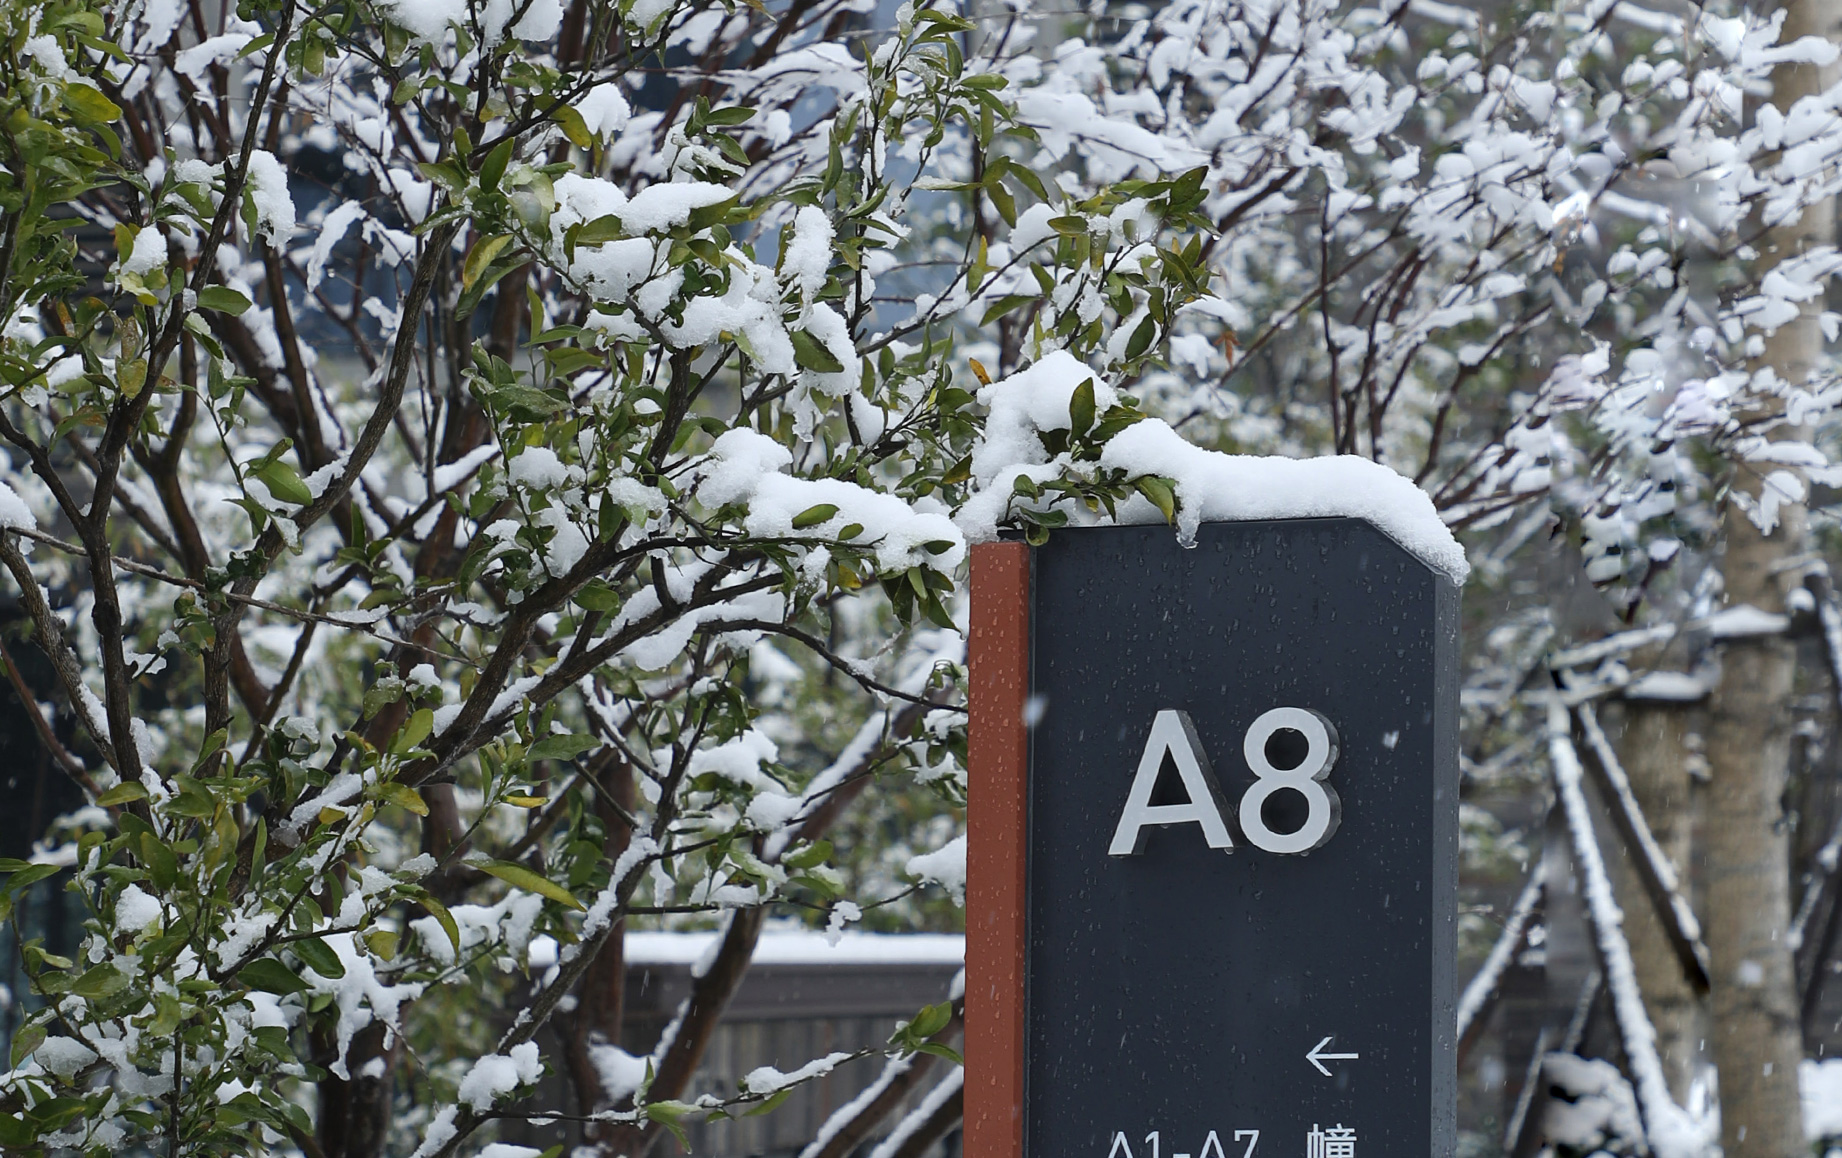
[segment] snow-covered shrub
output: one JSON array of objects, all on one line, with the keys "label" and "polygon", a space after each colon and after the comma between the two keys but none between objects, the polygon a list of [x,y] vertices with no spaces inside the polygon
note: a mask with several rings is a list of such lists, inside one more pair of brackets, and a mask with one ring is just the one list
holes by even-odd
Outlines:
[{"label": "snow-covered shrub", "polygon": [[[347,1153],[455,1154],[552,1069],[572,1082],[577,1137],[617,1154],[691,1119],[761,1107],[837,1063],[687,1102],[689,1076],[770,911],[839,931],[862,919],[955,922],[964,880],[963,578],[968,543],[1010,523],[1045,529],[1121,508],[1162,519],[1198,503],[1147,460],[1109,461],[1120,432],[1149,421],[1121,386],[1156,360],[1180,310],[1210,300],[1199,263],[1205,169],[1197,165],[1071,194],[1033,169],[1016,52],[966,57],[962,14],[908,6],[872,30],[850,3],[765,7],[380,1],[331,10],[257,0],[211,18],[176,4],[17,0],[0,81],[4,374],[0,555],[57,677],[53,755],[92,803],[37,864],[6,863],[5,908],[60,867],[85,929],[74,953],[25,944],[31,1003],[0,1085],[0,1146],[251,1155],[319,1143]],[[617,1068],[619,937],[637,919],[716,923],[725,933],[691,1003],[651,1057]],[[1027,347],[1033,366],[994,381],[960,350],[970,312],[1017,272],[996,224],[1038,232],[1029,268],[1055,288]],[[950,1007],[922,1012],[890,1047],[950,1057]],[[647,78],[658,59],[698,62],[662,92]],[[869,849],[834,846],[832,829],[875,834]]]}]

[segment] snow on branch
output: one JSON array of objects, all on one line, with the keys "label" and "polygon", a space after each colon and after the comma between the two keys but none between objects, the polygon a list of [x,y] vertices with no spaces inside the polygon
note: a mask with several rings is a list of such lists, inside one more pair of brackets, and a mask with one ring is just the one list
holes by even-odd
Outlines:
[{"label": "snow on branch", "polygon": [[1546,886],[1546,861],[1538,861],[1512,906],[1502,931],[1485,960],[1464,990],[1457,1007],[1457,1036],[1461,1056],[1483,1022],[1484,1017],[1497,995],[1506,971],[1526,939],[1534,916],[1540,905]]},{"label": "snow on branch", "polygon": [[1590,704],[1582,703],[1575,709],[1601,785],[1605,789],[1613,821],[1627,845],[1644,886],[1687,977],[1697,990],[1706,993],[1709,988],[1709,958],[1696,917],[1682,892],[1675,868],[1657,843],[1623,769]]},{"label": "snow on branch", "polygon": [[[878,1078],[838,1109],[822,1124],[811,1142],[800,1153],[799,1158],[839,1158],[858,1149],[860,1144],[877,1126],[928,1074],[938,1062],[931,1054],[898,1054],[890,1058]],[[953,1020],[933,1039],[944,1043],[963,1032],[964,1004],[964,970],[952,982]]]},{"label": "snow on branch", "polygon": [[895,1158],[917,1152],[919,1148],[908,1145],[912,1140],[924,1144],[932,1140],[925,1135],[942,1133],[939,1120],[942,1115],[951,1114],[957,1119],[962,1101],[964,1067],[955,1067],[922,1101],[918,1106],[897,1125],[894,1131],[871,1151],[869,1158]]},{"label": "snow on branch", "polygon": [[[1652,646],[1668,643],[1684,632],[1703,633],[1713,641],[1784,634],[1789,627],[1788,617],[1741,604],[1682,624],[1665,623],[1618,633],[1599,640],[1555,652],[1549,659],[1549,666],[1556,670],[1581,668]],[[1836,638],[1842,640],[1842,618],[1837,618]],[[1830,617],[1842,616],[1832,608],[1825,614]],[[1831,619],[1825,618],[1826,633]]]},{"label": "snow on branch", "polygon": [[1581,784],[1583,769],[1571,740],[1569,711],[1557,698],[1548,705],[1548,735],[1552,776],[1568,824],[1587,908],[1637,1095],[1647,1140],[1658,1158],[1697,1158],[1707,1150],[1703,1129],[1672,1099],[1656,1044],[1656,1033],[1645,1006],[1619,910],[1594,832],[1589,807]]},{"label": "snow on branch", "polygon": [[1675,624],[1660,624],[1655,626],[1619,633],[1590,643],[1556,652],[1549,658],[1549,665],[1556,670],[1581,667],[1672,640],[1679,630]]},{"label": "snow on branch", "polygon": [[845,1133],[861,1119],[866,1117],[871,1109],[885,1103],[888,1092],[918,1064],[928,1061],[930,1056],[918,1054],[889,1058],[878,1078],[839,1108],[822,1124],[812,1140],[800,1153],[799,1158],[822,1158],[840,1151],[833,1143],[841,1137],[857,1138],[856,1132]]}]

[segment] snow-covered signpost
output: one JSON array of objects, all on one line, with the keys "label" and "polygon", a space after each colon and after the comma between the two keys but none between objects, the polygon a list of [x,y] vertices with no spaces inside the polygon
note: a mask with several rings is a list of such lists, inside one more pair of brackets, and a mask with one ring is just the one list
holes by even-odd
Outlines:
[{"label": "snow-covered signpost", "polygon": [[[975,549],[966,1151],[975,1158],[1360,1158],[1454,1150],[1453,978],[1457,840],[1457,631],[1462,558],[1408,483],[1368,463],[1378,485],[1357,502],[1247,509],[1253,521],[1201,523],[1184,543],[1167,527],[1098,527],[1059,532],[1042,548],[1000,542]],[[1321,473],[1352,469],[1350,460],[1285,465]]]}]

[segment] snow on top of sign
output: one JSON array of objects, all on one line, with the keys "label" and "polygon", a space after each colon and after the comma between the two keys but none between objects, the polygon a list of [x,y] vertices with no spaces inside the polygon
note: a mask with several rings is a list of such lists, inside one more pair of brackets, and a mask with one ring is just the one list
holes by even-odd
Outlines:
[{"label": "snow on top of sign", "polygon": [[[1178,517],[1179,533],[1192,536],[1200,522],[1351,516],[1371,523],[1431,567],[1461,584],[1470,572],[1463,549],[1440,518],[1430,498],[1412,482],[1382,464],[1355,456],[1297,459],[1229,455],[1193,446],[1160,419],[1145,419],[1113,437],[1102,454],[1102,464],[1137,474],[1159,474],[1173,479],[1181,506]],[[1134,510],[1134,514],[1149,522],[1155,511]]]},{"label": "snow on top of sign", "polygon": [[[964,960],[964,936],[955,934],[898,934],[844,933],[833,946],[822,931],[788,929],[763,931],[751,962],[754,966],[797,965],[956,965]],[[626,934],[624,954],[630,965],[690,965],[696,963],[720,936],[715,932],[679,932],[637,931]]]},{"label": "snow on top of sign", "polygon": [[[1172,479],[1178,501],[1177,530],[1188,541],[1202,522],[1337,517],[1355,517],[1371,523],[1429,566],[1462,584],[1470,570],[1463,551],[1424,490],[1386,466],[1354,455],[1301,459],[1231,455],[1194,446],[1161,419],[1145,418],[1114,435],[1101,450],[1100,467],[1125,471],[1129,478],[1154,475]],[[990,411],[984,435],[972,454],[971,469],[978,489],[962,508],[956,521],[972,541],[992,540],[1007,512],[1019,476],[1041,483],[1059,476],[1072,465],[1066,454],[1051,458],[1038,436],[1042,432],[1069,429],[1072,398],[1083,383],[1093,381],[1095,413],[1103,413],[1120,398],[1096,371],[1065,351],[1057,351],[981,390],[980,399]],[[1163,518],[1149,502],[1137,497],[1119,508],[1120,523],[1151,523]],[[1077,510],[1075,521],[1093,521]]]}]

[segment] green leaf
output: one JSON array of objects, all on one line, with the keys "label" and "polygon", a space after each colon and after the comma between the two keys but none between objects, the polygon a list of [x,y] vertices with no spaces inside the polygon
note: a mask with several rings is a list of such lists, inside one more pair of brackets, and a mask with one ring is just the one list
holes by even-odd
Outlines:
[{"label": "green leaf", "polygon": [[947,1026],[951,1020],[952,1013],[951,1004],[945,1002],[923,1007],[911,1022],[909,1028],[917,1037],[926,1038],[934,1036]]},{"label": "green leaf", "polygon": [[157,889],[163,891],[170,889],[177,880],[178,870],[177,857],[170,847],[150,832],[143,832],[133,844],[135,854],[145,867]]},{"label": "green leaf", "polygon": [[400,938],[398,931],[377,927],[364,935],[364,942],[373,953],[387,961],[395,958]]},{"label": "green leaf", "polygon": [[585,734],[554,734],[546,736],[533,745],[528,754],[528,758],[533,761],[551,759],[567,760],[596,747],[599,742],[594,736]]},{"label": "green leaf", "polygon": [[30,964],[34,959],[40,966],[60,970],[67,970],[72,967],[73,963],[70,959],[44,951],[35,945],[28,943],[23,950]]},{"label": "green leaf", "polygon": [[579,148],[588,149],[594,145],[595,138],[589,131],[581,114],[567,104],[560,106],[552,113],[552,117],[569,140]]},{"label": "green leaf", "polygon": [[917,21],[937,25],[956,32],[970,32],[977,30],[977,25],[964,17],[934,9],[927,9],[914,14]]},{"label": "green leaf", "polygon": [[950,1047],[937,1042],[928,1041],[920,1044],[917,1048],[917,1052],[924,1053],[940,1057],[954,1064],[964,1066],[964,1060],[962,1055]]},{"label": "green leaf", "polygon": [[432,897],[424,895],[420,898],[420,902],[439,923],[450,940],[455,952],[458,953],[460,949],[460,936],[457,923],[447,908]]},{"label": "green leaf", "polygon": [[1014,162],[1008,168],[1006,177],[1017,181],[1029,190],[1038,200],[1047,203],[1050,199],[1046,187],[1039,176],[1032,169]]},{"label": "green leaf", "polygon": [[1086,433],[1093,425],[1096,413],[1095,384],[1093,378],[1088,378],[1071,394],[1070,407],[1071,433],[1076,436]]},{"label": "green leaf", "polygon": [[416,747],[431,734],[434,722],[433,710],[425,707],[413,713],[397,736],[397,742],[403,751]]},{"label": "green leaf", "polygon": [[[201,747],[197,758],[190,769],[190,774],[194,776],[225,746],[228,738],[228,728],[219,728],[209,735]],[[283,444],[290,440],[284,439]],[[272,451],[270,457],[276,452]]]},{"label": "green leaf", "polygon": [[577,604],[587,610],[605,613],[617,612],[622,604],[620,595],[601,581],[591,581],[576,592],[573,598]]},{"label": "green leaf", "polygon": [[154,1018],[147,1027],[147,1031],[157,1039],[171,1035],[177,1029],[183,1018],[183,1009],[177,998],[167,993],[160,993],[155,996],[156,1013]]},{"label": "green leaf", "polygon": [[803,368],[817,372],[836,373],[844,371],[843,364],[810,333],[804,330],[796,330],[791,333],[796,362]]},{"label": "green leaf", "polygon": [[565,409],[567,404],[542,390],[522,385],[488,386],[482,383],[481,391],[494,407],[513,420],[520,422],[539,422]]},{"label": "green leaf", "polygon": [[251,472],[254,477],[263,483],[273,497],[282,502],[298,506],[306,506],[312,502],[314,496],[293,467],[278,460],[264,464]]},{"label": "green leaf", "polygon": [[528,258],[522,261],[497,261],[489,265],[477,281],[463,293],[455,308],[456,320],[468,318],[489,289],[508,274],[528,263]]},{"label": "green leaf", "polygon": [[95,1000],[112,996],[128,986],[130,977],[110,963],[105,962],[92,967],[71,983],[70,992],[86,999]]},{"label": "green leaf", "polygon": [[503,861],[482,859],[471,863],[475,867],[512,885],[525,891],[536,893],[573,909],[580,910],[585,908],[567,889],[522,865]]},{"label": "green leaf", "polygon": [[321,976],[328,979],[337,979],[345,976],[345,968],[335,951],[318,938],[310,937],[292,943],[290,947],[300,958],[303,964],[312,969]]},{"label": "green leaf", "polygon": [[65,85],[64,102],[78,118],[95,123],[113,123],[122,117],[122,109],[97,89],[89,85],[73,81]]},{"label": "green leaf", "polygon": [[1041,300],[1038,295],[1013,294],[1001,297],[988,308],[981,321],[981,326],[987,326],[1006,314],[1024,305]]},{"label": "green leaf", "polygon": [[1128,359],[1135,358],[1143,354],[1151,345],[1156,335],[1156,323],[1154,318],[1147,315],[1133,333],[1128,343],[1126,354]]},{"label": "green leaf", "polygon": [[1167,523],[1174,522],[1176,507],[1174,490],[1169,480],[1156,476],[1144,476],[1135,481],[1134,485],[1137,490],[1156,506],[1165,519]]},{"label": "green leaf", "polygon": [[[416,167],[421,174],[444,189],[457,192],[465,188],[468,175],[456,159],[450,159],[442,162],[419,162]],[[425,218],[424,225],[429,223]]]},{"label": "green leaf", "polygon": [[247,888],[254,890],[259,886],[266,866],[266,849],[268,838],[268,832],[266,818],[258,818],[250,858],[251,870]]},{"label": "green leaf", "polygon": [[808,508],[794,517],[791,524],[795,530],[804,530],[821,525],[837,515],[839,509],[835,504],[823,503]]},{"label": "green leaf", "polygon": [[148,795],[146,788],[137,781],[124,781],[98,796],[96,802],[100,807],[109,807],[135,800],[147,799]]},{"label": "green leaf", "polygon": [[123,394],[130,398],[135,397],[145,383],[148,367],[146,358],[137,358],[117,367],[116,377]]},{"label": "green leaf", "polygon": [[545,329],[531,336],[529,342],[533,345],[543,345],[552,342],[579,336],[584,332],[583,327],[574,325],[564,324]]},{"label": "green leaf", "polygon": [[469,253],[463,265],[462,276],[462,289],[471,289],[486,269],[498,255],[514,239],[508,234],[501,234],[478,241]]},{"label": "green leaf", "polygon": [[47,1038],[47,1032],[44,1026],[39,1024],[28,1024],[20,1029],[15,1035],[11,1048],[11,1068],[17,1070],[23,1062]]},{"label": "green leaf", "polygon": [[22,1115],[13,1113],[0,1113],[0,1147],[4,1147],[8,1150],[22,1153],[37,1152],[35,1145],[40,1131]]},{"label": "green leaf", "polygon": [[490,151],[480,170],[480,184],[482,189],[491,190],[497,189],[511,158],[515,140],[510,134]]},{"label": "green leaf", "polygon": [[[720,202],[697,207],[690,212],[685,227],[694,233],[728,221],[740,197],[733,196]],[[719,137],[718,141],[729,141],[727,137]]]},{"label": "green leaf", "polygon": [[61,870],[59,866],[50,864],[31,864],[14,872],[5,883],[4,892],[9,893],[20,891],[39,881],[54,875]]},{"label": "green leaf", "polygon": [[923,609],[929,620],[937,626],[949,631],[955,630],[955,624],[950,614],[940,602],[936,593],[928,592],[923,605]]},{"label": "green leaf", "polygon": [[1015,227],[1017,219],[1015,199],[1001,182],[992,182],[985,191],[1007,226]]},{"label": "green leaf", "polygon": [[1062,215],[1051,218],[1047,224],[1059,234],[1065,236],[1080,236],[1088,233],[1088,227],[1086,219],[1078,215]]},{"label": "green leaf", "polygon": [[624,228],[618,217],[612,214],[606,214],[582,224],[573,230],[574,244],[579,245],[597,245],[619,239],[624,236]]},{"label": "green leaf", "polygon": [[756,109],[743,106],[733,106],[711,110],[706,117],[707,124],[722,126],[734,126],[744,124],[755,116]]},{"label": "green leaf", "polygon": [[789,1086],[776,1092],[759,1104],[745,1111],[743,1116],[748,1117],[764,1115],[769,1113],[776,1109],[790,1097],[797,1087]]},{"label": "green leaf", "polygon": [[826,840],[820,840],[800,847],[782,858],[782,863],[792,869],[808,869],[820,864],[829,859],[834,850],[833,844]]},{"label": "green leaf", "polygon": [[829,900],[835,898],[839,892],[839,881],[832,879],[817,871],[809,873],[805,873],[789,878],[792,882],[800,885]]},{"label": "green leaf", "polygon": [[386,802],[400,806],[416,815],[426,817],[429,813],[428,805],[414,788],[398,781],[388,781],[378,787],[378,797]]},{"label": "green leaf", "polygon": [[648,1119],[671,1125],[681,1122],[684,1117],[695,1112],[697,1108],[693,1105],[675,1100],[664,1099],[646,1103],[642,1110]]},{"label": "green leaf", "polygon": [[198,293],[198,308],[240,315],[253,306],[251,300],[240,292],[229,287],[220,285],[210,285]]},{"label": "green leaf", "polygon": [[263,958],[252,963],[240,971],[237,976],[240,983],[249,988],[280,995],[307,992],[310,987],[297,975],[275,958]]},{"label": "green leaf", "polygon": [[545,359],[553,375],[560,377],[567,377],[590,367],[605,366],[606,358],[596,352],[571,346],[563,346],[545,352]]}]

